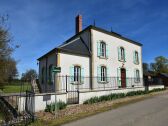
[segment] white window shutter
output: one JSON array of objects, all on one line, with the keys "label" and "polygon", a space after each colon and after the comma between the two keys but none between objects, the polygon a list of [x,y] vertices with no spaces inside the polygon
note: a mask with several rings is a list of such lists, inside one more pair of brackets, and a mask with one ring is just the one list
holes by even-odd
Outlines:
[{"label": "white window shutter", "polygon": [[135,64],[136,63],[135,58],[135,51],[133,51],[133,63]]},{"label": "white window shutter", "polygon": [[108,44],[106,44],[106,58],[110,57],[109,56],[109,51]]},{"label": "white window shutter", "polygon": [[74,66],[70,66],[70,83],[73,83],[74,81]]},{"label": "white window shutter", "polygon": [[100,54],[100,42],[98,40],[97,45],[97,55],[99,58]]},{"label": "white window shutter", "polygon": [[126,50],[124,48],[124,62],[126,62]]},{"label": "white window shutter", "polygon": [[118,59],[120,62],[121,58],[121,50],[119,46],[118,48]]},{"label": "white window shutter", "polygon": [[107,66],[107,82],[110,82],[109,69]]},{"label": "white window shutter", "polygon": [[98,66],[97,69],[97,81],[100,82],[101,80],[101,66]]},{"label": "white window shutter", "polygon": [[126,88],[129,84],[129,80],[128,73],[128,69],[126,69]]},{"label": "white window shutter", "polygon": [[119,68],[117,68],[117,74],[118,86],[121,86],[121,69]]},{"label": "white window shutter", "polygon": [[84,83],[84,68],[82,66],[81,71],[81,83]]}]

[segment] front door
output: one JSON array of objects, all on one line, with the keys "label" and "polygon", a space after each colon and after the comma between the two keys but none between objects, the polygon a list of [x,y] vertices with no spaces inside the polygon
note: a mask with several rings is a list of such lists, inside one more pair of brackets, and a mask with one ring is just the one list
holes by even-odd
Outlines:
[{"label": "front door", "polygon": [[125,88],[126,86],[126,71],[123,67],[121,70],[121,84],[122,88]]}]

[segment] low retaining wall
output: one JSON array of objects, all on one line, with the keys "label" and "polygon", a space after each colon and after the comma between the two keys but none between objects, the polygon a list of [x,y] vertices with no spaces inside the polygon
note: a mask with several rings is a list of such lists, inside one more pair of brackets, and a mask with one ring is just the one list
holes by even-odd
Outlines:
[{"label": "low retaining wall", "polygon": [[161,89],[165,88],[164,85],[152,85],[148,86],[148,89],[149,91],[155,89]]},{"label": "low retaining wall", "polygon": [[113,89],[107,90],[103,91],[105,90],[90,91],[83,92],[79,92],[79,104],[83,104],[83,102],[93,97],[97,96],[97,97],[105,95],[108,95],[112,93],[126,93],[132,91],[137,91],[141,90],[144,91],[145,89],[145,87],[136,87],[134,88],[119,89]]},{"label": "low retaining wall", "polygon": [[[54,93],[50,94],[46,93],[42,93],[40,94],[35,94],[34,98],[34,102],[32,106],[33,108],[34,106],[34,112],[39,112],[37,111],[45,110],[47,104],[49,104],[53,102],[55,102],[55,95]],[[25,106],[26,98],[25,96],[21,97],[20,96],[18,106],[19,110],[17,111],[21,112],[25,110]],[[67,103],[67,94],[65,93],[61,93],[63,94],[56,94],[56,96],[57,102],[61,100],[62,101],[66,103]]]}]

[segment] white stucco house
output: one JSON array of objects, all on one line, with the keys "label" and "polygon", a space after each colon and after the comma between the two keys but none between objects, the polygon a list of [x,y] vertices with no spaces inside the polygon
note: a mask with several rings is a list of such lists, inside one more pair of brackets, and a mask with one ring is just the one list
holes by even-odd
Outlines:
[{"label": "white stucco house", "polygon": [[[82,18],[80,14],[76,18],[76,34],[70,38],[61,45],[53,49],[39,58],[38,57],[39,65],[39,84],[40,82],[42,92],[51,92],[57,90],[57,91],[66,90],[70,90],[72,87],[79,90],[91,90],[104,89],[104,88],[108,89],[112,89],[138,87],[142,87],[143,85],[142,57],[142,44],[127,38],[117,33],[105,30],[101,28],[91,25],[82,30]],[[52,67],[54,66],[61,67],[61,72],[56,74],[55,77],[52,73]]]}]

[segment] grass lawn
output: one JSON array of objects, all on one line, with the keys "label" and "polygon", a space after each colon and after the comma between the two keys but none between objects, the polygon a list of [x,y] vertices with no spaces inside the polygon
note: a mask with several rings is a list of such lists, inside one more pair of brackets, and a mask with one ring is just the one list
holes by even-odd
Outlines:
[{"label": "grass lawn", "polygon": [[21,90],[21,92],[25,92],[26,90],[30,90],[31,89],[31,85],[27,83],[25,83],[21,88],[21,85],[17,84],[15,84],[5,85],[3,91],[5,93],[19,93]]},{"label": "grass lawn", "polygon": [[3,120],[4,118],[3,114],[0,110],[0,120]]}]

